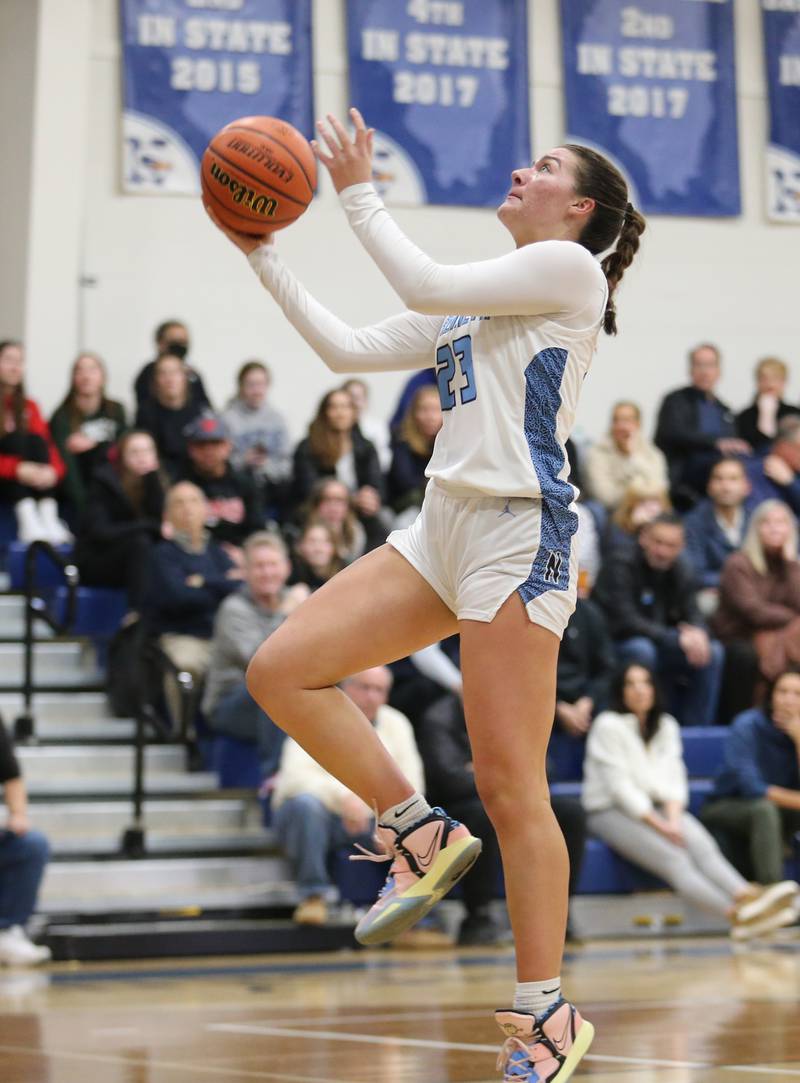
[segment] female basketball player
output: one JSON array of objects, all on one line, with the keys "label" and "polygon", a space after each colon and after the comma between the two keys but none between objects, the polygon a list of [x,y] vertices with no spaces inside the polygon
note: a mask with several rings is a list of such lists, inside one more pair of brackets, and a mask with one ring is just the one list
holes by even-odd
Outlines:
[{"label": "female basketball player", "polygon": [[[561,146],[512,174],[510,190],[497,215],[516,243],[516,250],[499,258],[462,265],[437,265],[413,244],[390,217],[371,184],[372,133],[353,109],[354,137],[332,116],[318,128],[324,145],[313,148],[327,168],[355,233],[408,310],[358,331],[343,324],[311,297],[280,259],[274,244],[226,231],[301,335],[335,373],[435,367],[444,418],[428,470],[429,484],[419,519],[320,588],[260,648],[248,669],[249,690],[266,711],[324,767],[379,812],[377,835],[392,865],[383,893],[355,931],[359,941],[372,944],[389,939],[418,920],[473,863],[481,844],[440,809],[431,809],[397,769],[367,721],[335,684],[350,674],[406,655],[460,631],[464,697],[477,786],[499,838],[517,954],[517,983],[513,1008],[496,1013],[506,1039],[498,1064],[513,1083],[561,1083],[570,1076],[592,1041],[593,1029],[561,995],[559,975],[566,920],[568,861],[563,838],[550,808],[544,758],[554,714],[557,652],[575,600],[577,565],[573,539],[577,524],[564,448],[600,328],[616,333],[613,292],[637,250],[645,221],[628,201],[625,180],[605,158],[582,146]],[[617,244],[601,264],[593,257]]]}]

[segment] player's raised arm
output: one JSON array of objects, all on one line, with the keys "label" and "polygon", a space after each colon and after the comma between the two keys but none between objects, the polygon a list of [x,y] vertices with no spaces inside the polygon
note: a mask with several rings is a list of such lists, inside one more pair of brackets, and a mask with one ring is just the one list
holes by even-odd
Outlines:
[{"label": "player's raised arm", "polygon": [[372,130],[367,128],[358,110],[350,109],[354,130],[352,138],[338,119],[328,114],[327,125],[321,122],[317,126],[329,153],[325,153],[317,142],[311,143],[318,159],[328,170],[354,232],[405,304],[417,312],[440,315],[534,315],[573,316],[584,309],[591,313],[604,303],[605,279],[597,261],[581,245],[552,240],[537,244],[526,244],[498,258],[457,265],[437,264],[405,235],[387,211],[372,184]]},{"label": "player's raised arm", "polygon": [[210,218],[233,244],[248,256],[248,260],[264,286],[272,295],[294,327],[330,369],[338,374],[374,371],[413,370],[433,365],[434,348],[441,322],[439,318],[408,311],[393,316],[372,326],[354,328],[342,321],[317,301],[304,287],[281,259],[271,234],[266,240],[227,229],[207,206]]}]

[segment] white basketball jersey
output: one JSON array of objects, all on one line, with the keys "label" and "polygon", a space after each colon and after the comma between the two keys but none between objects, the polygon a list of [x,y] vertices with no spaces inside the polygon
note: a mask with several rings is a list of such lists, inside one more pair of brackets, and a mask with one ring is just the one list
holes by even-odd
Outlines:
[{"label": "white basketball jersey", "polygon": [[569,473],[565,445],[574,421],[581,387],[592,361],[600,323],[586,330],[572,330],[540,316],[446,317],[436,347],[435,366],[444,420],[426,474],[447,488],[471,490],[500,497],[556,498],[559,503],[570,503],[574,494],[565,480]]}]

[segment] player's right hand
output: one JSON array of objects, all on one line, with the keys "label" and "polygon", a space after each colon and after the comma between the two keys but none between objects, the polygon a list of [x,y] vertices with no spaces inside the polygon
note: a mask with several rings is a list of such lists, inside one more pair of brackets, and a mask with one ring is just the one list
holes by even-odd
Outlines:
[{"label": "player's right hand", "polygon": [[222,224],[210,207],[204,203],[205,210],[214,224],[224,233],[233,244],[248,256],[258,248],[266,244],[274,244],[274,234],[270,233],[262,237],[256,237],[252,235],[232,230]]}]

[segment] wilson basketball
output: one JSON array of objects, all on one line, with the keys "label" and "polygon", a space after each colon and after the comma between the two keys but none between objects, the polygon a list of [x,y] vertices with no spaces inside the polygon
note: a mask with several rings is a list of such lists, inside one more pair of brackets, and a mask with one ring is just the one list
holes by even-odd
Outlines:
[{"label": "wilson basketball", "polygon": [[239,118],[225,126],[211,140],[203,156],[201,167],[201,185],[204,199],[222,223],[231,229],[258,236],[283,228],[298,218],[310,203],[316,183],[316,163],[309,143],[293,126],[277,118],[265,116]]}]

